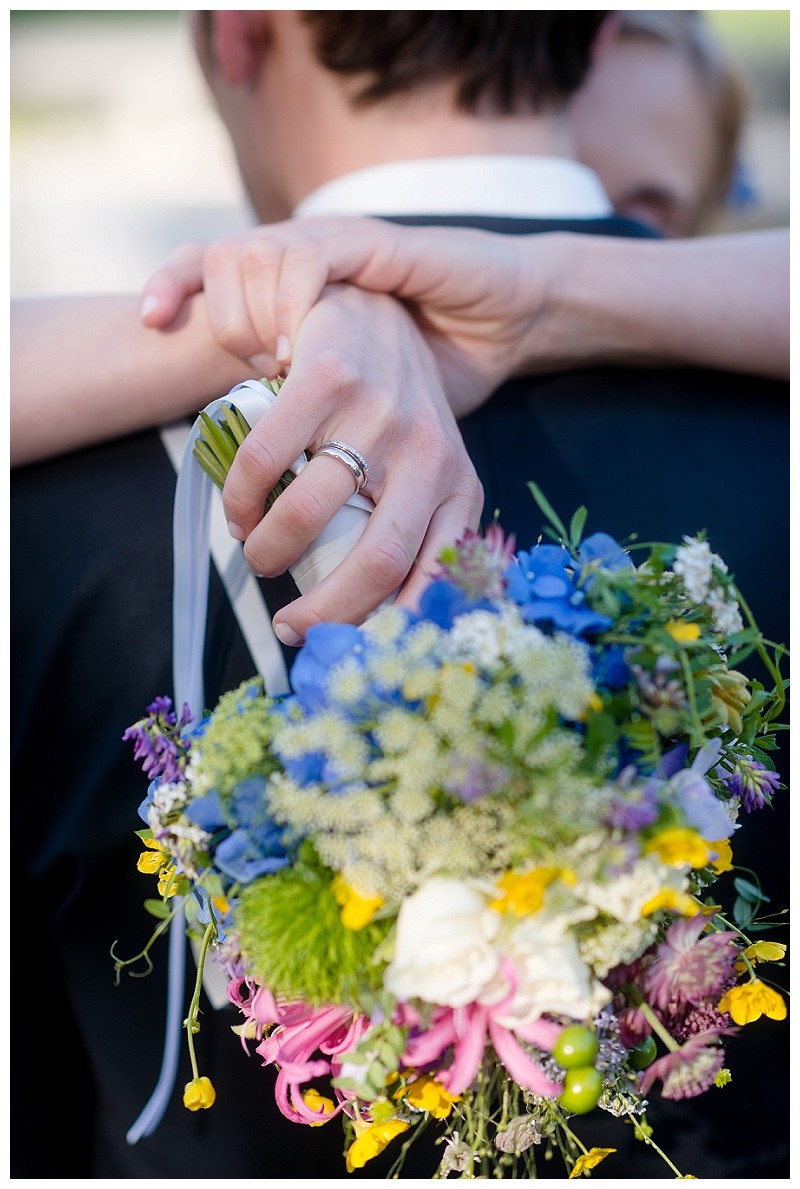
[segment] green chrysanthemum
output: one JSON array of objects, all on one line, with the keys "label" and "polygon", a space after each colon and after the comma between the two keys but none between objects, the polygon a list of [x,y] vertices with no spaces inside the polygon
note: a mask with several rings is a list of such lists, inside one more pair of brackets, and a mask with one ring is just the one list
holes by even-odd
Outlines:
[{"label": "green chrysanthemum", "polygon": [[381,969],[373,957],[389,931],[390,921],[374,921],[357,931],[346,928],[341,921],[341,907],[332,890],[332,874],[317,862],[309,847],[304,847],[304,860],[287,869],[255,881],[243,890],[237,913],[242,951],[250,971],[263,980],[273,993],[290,999],[301,998],[312,1004],[337,1003],[358,1003],[361,994],[381,988]]}]

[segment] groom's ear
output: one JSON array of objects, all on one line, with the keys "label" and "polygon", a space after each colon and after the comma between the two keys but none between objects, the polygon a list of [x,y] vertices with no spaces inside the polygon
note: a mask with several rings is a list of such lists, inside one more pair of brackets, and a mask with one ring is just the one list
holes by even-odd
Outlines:
[{"label": "groom's ear", "polygon": [[621,23],[621,14],[617,12],[610,12],[603,20],[596,35],[590,51],[590,63],[593,68],[604,57],[606,52],[615,40]]},{"label": "groom's ear", "polygon": [[272,38],[272,12],[268,10],[216,10],[210,12],[207,18],[210,22],[209,37],[209,47],[210,57],[216,70],[220,72],[226,83],[232,86],[252,84],[257,81],[266,51]]}]

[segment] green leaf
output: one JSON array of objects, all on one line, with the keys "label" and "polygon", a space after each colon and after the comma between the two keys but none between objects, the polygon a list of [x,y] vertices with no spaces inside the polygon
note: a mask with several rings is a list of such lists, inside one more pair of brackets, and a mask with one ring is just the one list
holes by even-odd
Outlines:
[{"label": "green leaf", "polygon": [[144,902],[144,909],[151,915],[159,919],[164,920],[171,916],[172,910],[163,900],[153,899],[149,899]]},{"label": "green leaf", "polygon": [[579,547],[582,534],[588,515],[588,511],[585,506],[581,506],[574,513],[570,523],[570,530],[569,535],[570,543],[575,551]]},{"label": "green leaf", "polygon": [[547,518],[559,533],[562,541],[566,542],[569,538],[566,529],[557,514],[536,483],[529,481],[528,485],[529,489],[540,509]]},{"label": "green leaf", "polygon": [[741,877],[736,877],[734,880],[734,886],[741,897],[752,903],[756,904],[762,902],[769,903],[769,897],[766,896],[759,887],[747,880]]}]

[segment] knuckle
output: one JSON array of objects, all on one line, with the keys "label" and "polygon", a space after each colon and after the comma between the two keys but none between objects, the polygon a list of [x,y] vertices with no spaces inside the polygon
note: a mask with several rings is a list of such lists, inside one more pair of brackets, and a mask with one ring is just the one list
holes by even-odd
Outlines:
[{"label": "knuckle", "polygon": [[323,489],[303,484],[292,484],[290,488],[274,506],[275,512],[279,514],[286,531],[293,537],[304,537],[319,531],[324,524],[330,521],[335,513],[336,507]]},{"label": "knuckle", "polygon": [[251,237],[243,242],[240,252],[240,260],[243,267],[248,269],[261,271],[272,270],[279,260],[280,250],[272,241],[263,237]]},{"label": "knuckle", "polygon": [[351,358],[335,347],[322,348],[309,369],[309,390],[316,386],[323,391],[330,390],[348,390],[357,385],[360,379],[359,370]]},{"label": "knuckle", "polygon": [[397,535],[388,535],[370,544],[370,549],[361,560],[362,578],[368,589],[392,590],[405,579],[412,567],[416,551],[410,545]]}]

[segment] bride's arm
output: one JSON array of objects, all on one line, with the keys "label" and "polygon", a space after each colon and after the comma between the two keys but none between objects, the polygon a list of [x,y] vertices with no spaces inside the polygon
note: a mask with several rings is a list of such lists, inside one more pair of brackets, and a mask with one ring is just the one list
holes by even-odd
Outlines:
[{"label": "bride's arm", "polygon": [[242,380],[256,375],[252,366],[224,350],[209,331],[202,295],[191,299],[167,332],[155,336],[141,325],[138,296],[73,296],[15,300],[11,308],[11,466],[18,466],[192,414]]},{"label": "bride's arm", "polygon": [[[563,233],[516,236],[444,227],[405,227],[374,219],[340,217],[294,220],[258,228],[236,239],[210,246],[186,245],[153,274],[144,290],[143,319],[149,326],[166,326],[185,295],[206,289],[211,326],[222,343],[244,357],[267,346],[286,362],[301,322],[328,281],[350,281],[366,289],[391,293],[408,301],[440,352],[479,371],[487,394],[510,374],[553,371],[597,364],[696,365],[785,379],[789,368],[789,242],[787,229],[663,241]],[[459,390],[448,394],[459,417],[470,409]]]}]

